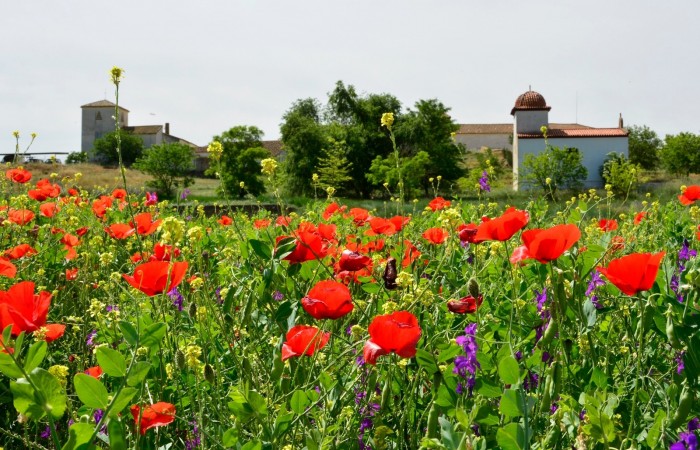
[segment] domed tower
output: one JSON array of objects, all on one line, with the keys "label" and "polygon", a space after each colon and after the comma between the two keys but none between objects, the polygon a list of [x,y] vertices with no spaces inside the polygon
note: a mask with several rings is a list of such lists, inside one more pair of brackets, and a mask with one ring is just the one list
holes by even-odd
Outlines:
[{"label": "domed tower", "polygon": [[511,112],[514,117],[514,134],[523,133],[540,133],[541,126],[548,126],[548,112],[552,109],[547,104],[543,96],[537,92],[529,90],[517,98]]}]

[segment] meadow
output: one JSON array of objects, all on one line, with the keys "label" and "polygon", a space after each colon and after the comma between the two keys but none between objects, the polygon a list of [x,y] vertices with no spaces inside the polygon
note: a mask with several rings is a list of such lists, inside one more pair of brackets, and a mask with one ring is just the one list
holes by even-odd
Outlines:
[{"label": "meadow", "polygon": [[[0,183],[0,329],[0,448],[133,449],[411,449],[696,448],[698,420],[697,390],[700,372],[699,290],[700,188],[694,184],[659,198],[660,189],[624,203],[605,191],[587,191],[556,204],[537,196],[500,194],[461,201],[440,196],[416,203],[382,202],[360,205],[335,198],[319,199],[291,214],[241,213],[227,205],[211,216],[200,201],[160,202],[140,187],[146,181],[129,172],[128,192],[112,174],[101,174],[87,167],[53,166],[47,170],[8,166]],[[216,180],[207,180],[200,192],[214,192]],[[284,199],[272,198],[285,211]]]}]

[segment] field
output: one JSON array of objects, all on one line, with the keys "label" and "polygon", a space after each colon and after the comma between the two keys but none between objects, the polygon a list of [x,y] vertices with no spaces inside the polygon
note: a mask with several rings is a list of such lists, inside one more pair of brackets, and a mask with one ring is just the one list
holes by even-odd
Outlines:
[{"label": "field", "polygon": [[0,329],[0,448],[268,449],[415,449],[696,448],[699,407],[697,396],[700,368],[700,263],[696,252],[700,235],[700,187],[691,184],[681,195],[680,182],[669,182],[625,201],[603,191],[588,191],[553,204],[540,196],[497,191],[485,197],[446,200],[442,196],[403,205],[391,201],[353,202],[332,198],[306,202],[294,213],[279,216],[263,209],[249,215],[224,207],[211,216],[202,203],[215,198],[216,180],[197,180],[180,210],[150,198],[142,187],[148,178],[128,170],[128,190],[123,190],[119,173],[88,166],[41,165],[9,169],[0,183]]}]

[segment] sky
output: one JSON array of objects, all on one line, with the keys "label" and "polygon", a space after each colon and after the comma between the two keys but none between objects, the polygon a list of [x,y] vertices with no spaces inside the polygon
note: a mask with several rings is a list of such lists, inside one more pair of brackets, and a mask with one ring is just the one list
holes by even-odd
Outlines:
[{"label": "sky", "polygon": [[362,94],[390,93],[399,99],[405,111],[419,100],[436,98],[449,107],[456,123],[510,123],[513,102],[530,87],[543,95],[551,107],[550,122],[576,122],[595,127],[616,127],[621,112],[626,124],[648,125],[662,137],[684,131],[700,133],[698,106],[700,102],[700,29],[697,25],[700,2],[689,0],[663,2],[642,0],[494,0],[488,1],[336,0],[122,0],[111,2],[99,0],[26,0],[0,2],[0,153],[15,152],[14,129],[20,132],[20,150],[24,150],[33,131],[38,134],[30,152],[72,152],[80,150],[81,105],[103,99],[114,101],[114,88],[107,73],[115,65],[125,70],[118,103],[129,110],[129,125],[170,124],[171,134],[203,146],[216,135],[236,125],[253,125],[263,130],[265,140],[278,139],[282,117],[296,99],[314,97],[324,103],[339,79]]}]

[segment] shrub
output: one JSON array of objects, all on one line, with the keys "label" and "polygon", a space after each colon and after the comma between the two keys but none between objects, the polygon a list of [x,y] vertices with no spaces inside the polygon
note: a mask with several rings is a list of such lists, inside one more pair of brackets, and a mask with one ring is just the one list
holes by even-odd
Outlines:
[{"label": "shrub", "polygon": [[553,198],[559,189],[565,189],[580,190],[583,186],[583,181],[587,178],[588,172],[582,163],[582,156],[577,148],[559,148],[547,144],[545,151],[537,155],[530,154],[526,156],[522,166],[526,169],[521,179],[531,185],[539,186],[548,196]]},{"label": "shrub", "polygon": [[72,164],[87,163],[88,161],[88,154],[84,152],[72,152],[67,156],[66,160],[66,164]]},{"label": "shrub", "polygon": [[194,168],[194,152],[190,146],[180,143],[169,143],[160,145],[155,145],[146,150],[142,156],[133,165],[136,169],[152,176],[155,180],[147,182],[148,186],[156,190],[160,198],[173,198],[177,187],[181,186],[185,188],[192,184],[193,180],[189,175]]},{"label": "shrub", "polygon": [[640,180],[639,176],[641,171],[640,165],[632,163],[624,154],[612,152],[607,157],[604,163],[601,167],[601,175],[607,186],[609,185],[612,192],[618,195],[627,197],[632,192],[638,188]]},{"label": "shrub", "polygon": [[143,142],[141,138],[128,132],[123,130],[106,133],[105,135],[95,140],[93,147],[93,156],[96,161],[103,165],[115,166],[119,164],[119,157],[117,151],[118,142],[117,137],[119,137],[122,159],[124,166],[130,167],[142,154],[144,147]]}]

